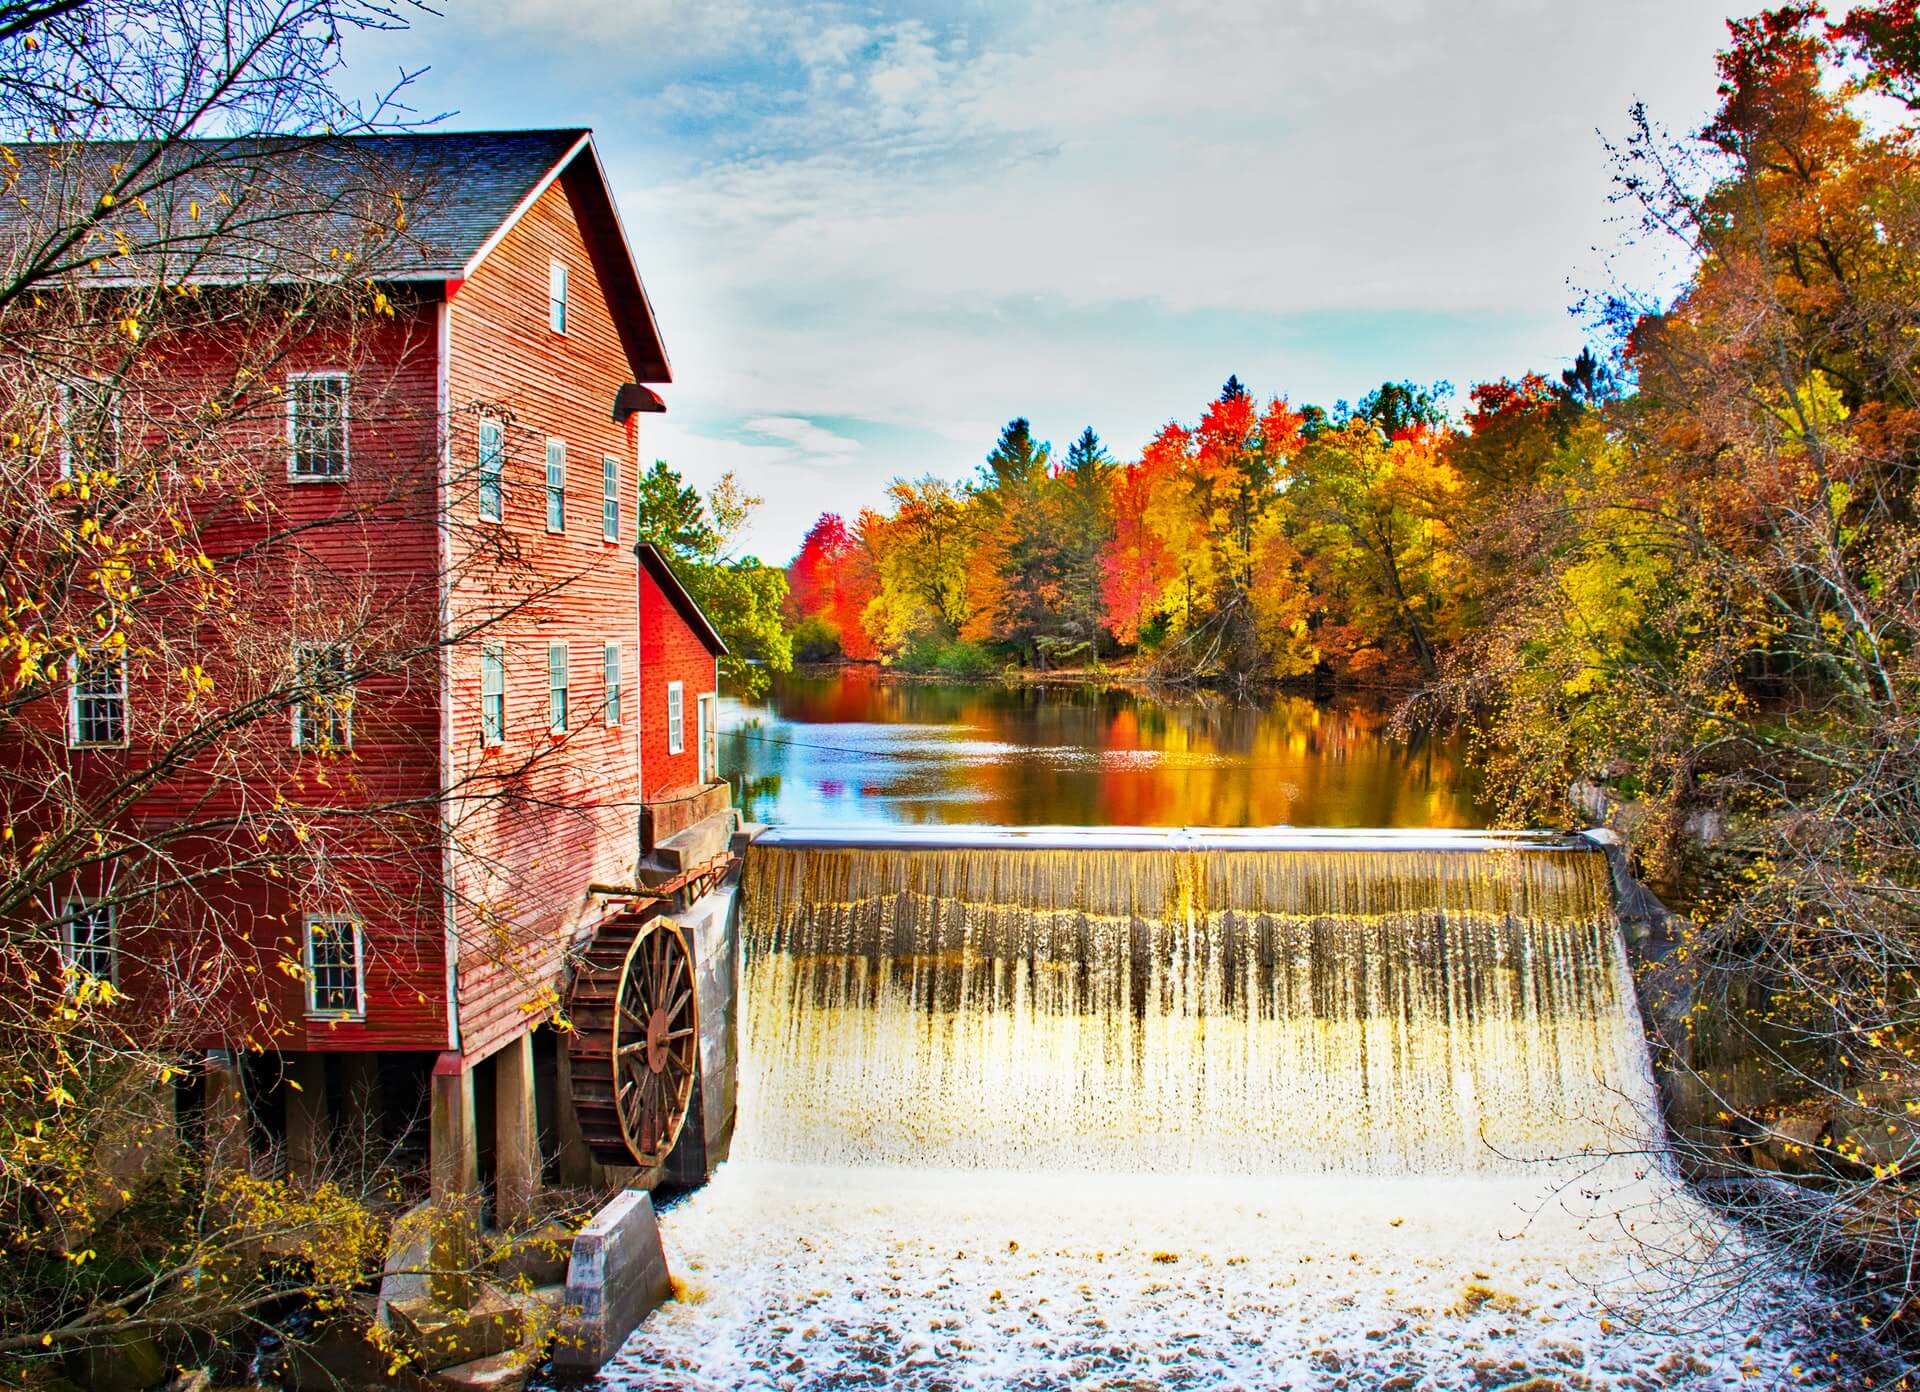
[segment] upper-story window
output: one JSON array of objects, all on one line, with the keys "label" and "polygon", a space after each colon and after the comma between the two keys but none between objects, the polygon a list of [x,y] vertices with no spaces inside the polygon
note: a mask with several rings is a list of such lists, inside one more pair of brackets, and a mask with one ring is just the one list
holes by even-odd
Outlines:
[{"label": "upper-story window", "polygon": [[554,259],[550,262],[549,279],[549,319],[551,332],[564,335],[567,331],[568,291],[568,270],[565,264]]},{"label": "upper-story window", "polygon": [[504,648],[497,646],[486,646],[482,648],[481,673],[481,737],[483,746],[497,746],[504,743],[506,689]]},{"label": "upper-story window", "polygon": [[69,744],[76,747],[123,745],[127,737],[127,680],[125,660],[94,659],[69,664],[70,687],[68,721]]},{"label": "upper-story window", "polygon": [[499,420],[481,419],[478,428],[478,511],[481,521],[501,522],[503,514],[504,426]]},{"label": "upper-story window", "polygon": [[345,373],[290,373],[287,394],[289,457],[289,477],[296,480],[334,480],[347,478],[349,463],[348,430],[349,379]]},{"label": "upper-story window", "polygon": [[114,908],[107,904],[90,904],[80,898],[67,901],[64,912],[65,921],[60,934],[60,953],[63,964],[69,972],[112,983],[117,982],[117,959],[114,928]]},{"label": "upper-story window", "polygon": [[683,682],[675,681],[669,683],[667,689],[667,732],[669,753],[677,755],[684,752],[684,691]]},{"label": "upper-story window", "polygon": [[365,1014],[364,987],[363,935],[361,923],[350,918],[316,916],[307,918],[306,964],[308,971],[308,1010],[311,1014],[361,1019]]},{"label": "upper-story window", "polygon": [[566,445],[563,439],[549,439],[546,450],[546,506],[548,531],[558,533],[564,530],[565,502]]},{"label": "upper-story window", "polygon": [[120,438],[119,396],[109,380],[88,377],[61,383],[58,395],[58,449],[59,477],[69,479],[79,470],[114,467],[118,461]]},{"label": "upper-story window", "polygon": [[611,542],[618,542],[620,535],[619,483],[620,461],[615,455],[605,455],[603,459],[603,538]]},{"label": "upper-story window", "polygon": [[607,726],[619,726],[622,722],[621,708],[623,679],[621,644],[609,641],[604,648],[604,672],[605,694],[604,716]]},{"label": "upper-story window", "polygon": [[564,733],[569,729],[570,661],[568,644],[552,643],[548,648],[549,670],[550,725],[554,733]]},{"label": "upper-story window", "polygon": [[343,645],[303,644],[294,649],[298,698],[292,709],[294,747],[329,752],[349,749],[352,741],[353,690],[350,678],[349,652]]}]

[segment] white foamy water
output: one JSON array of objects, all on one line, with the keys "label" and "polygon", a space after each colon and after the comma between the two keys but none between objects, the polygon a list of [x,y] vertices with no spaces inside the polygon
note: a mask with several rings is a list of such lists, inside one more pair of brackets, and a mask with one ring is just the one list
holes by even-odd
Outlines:
[{"label": "white foamy water", "polygon": [[908,1389],[1491,1388],[1549,1379],[1533,1388],[1703,1388],[1799,1385],[1805,1334],[1777,1316],[1777,1297],[1762,1291],[1694,1312],[1695,1296],[1643,1272],[1609,1216],[1626,1211],[1640,1239],[1687,1247],[1715,1237],[1714,1224],[1659,1183],[1541,1207],[1539,1187],[1511,1178],[1167,1179],[801,1168],[735,1162],[663,1218],[668,1255],[685,1293],[651,1317],[603,1376],[622,1389],[891,1388]]},{"label": "white foamy water", "polygon": [[1796,1385],[1819,1376],[1782,1292],[1749,1282],[1735,1294],[1697,1279],[1739,1257],[1735,1236],[1636,1153],[1646,1149],[1654,1117],[1651,1084],[1599,856],[1584,853],[817,849],[755,848],[745,889],[741,1116],[731,1164],[662,1219],[682,1298],[653,1315],[604,1375],[621,1388],[1082,1388],[1657,1388]]}]

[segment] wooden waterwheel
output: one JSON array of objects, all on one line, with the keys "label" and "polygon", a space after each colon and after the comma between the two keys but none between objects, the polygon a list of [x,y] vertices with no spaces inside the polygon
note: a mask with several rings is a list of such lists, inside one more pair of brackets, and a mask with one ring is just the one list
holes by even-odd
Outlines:
[{"label": "wooden waterwheel", "polygon": [[611,916],[596,932],[575,975],[568,1009],[573,1028],[568,1043],[574,1104],[581,1131],[595,1157],[604,1163],[653,1169],[663,1164],[681,1134],[694,1092],[697,1065],[698,1017],[692,954],[680,926],[667,916],[628,911]]}]

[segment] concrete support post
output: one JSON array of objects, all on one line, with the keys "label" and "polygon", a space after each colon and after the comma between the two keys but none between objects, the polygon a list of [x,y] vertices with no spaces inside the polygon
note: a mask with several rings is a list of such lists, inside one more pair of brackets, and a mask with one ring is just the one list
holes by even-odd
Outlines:
[{"label": "concrete support post", "polygon": [[532,1215],[540,1174],[531,1034],[522,1034],[495,1055],[495,1117],[496,1225],[505,1232],[520,1228]]},{"label": "concrete support post", "polygon": [[445,1309],[466,1309],[473,1301],[472,1271],[476,1259],[479,1218],[478,1160],[472,1071],[460,1054],[448,1052],[438,1058],[431,1078],[430,1157],[431,1182],[435,1216],[429,1241],[429,1290],[435,1302]]},{"label": "concrete support post", "polygon": [[323,1054],[309,1053],[288,1057],[285,1065],[287,1153],[288,1174],[296,1183],[311,1186],[318,1182],[326,1163],[330,1125],[326,1080],[326,1058]]},{"label": "concrete support post", "polygon": [[249,1126],[243,1085],[238,1060],[227,1050],[209,1050],[204,1061],[204,1133],[209,1169],[216,1172],[247,1168],[250,1160]]},{"label": "concrete support post", "polygon": [[472,1071],[459,1054],[443,1052],[436,1062],[431,1080],[430,1157],[432,1196],[436,1201],[452,1194],[472,1196],[478,1192],[478,1160]]}]

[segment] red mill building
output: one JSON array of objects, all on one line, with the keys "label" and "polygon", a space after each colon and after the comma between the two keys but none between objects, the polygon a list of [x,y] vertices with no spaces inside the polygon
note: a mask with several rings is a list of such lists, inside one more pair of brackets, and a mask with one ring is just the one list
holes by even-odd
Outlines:
[{"label": "red mill building", "polygon": [[[316,526],[306,558],[333,578],[360,576],[371,606],[434,637],[407,675],[372,678],[326,709],[295,705],[273,769],[337,811],[366,802],[419,808],[408,844],[347,852],[355,892],[308,897],[275,880],[224,875],[231,934],[264,959],[298,956],[300,971],[254,975],[233,1013],[263,1011],[272,1047],[234,1062],[234,1027],[207,1036],[209,1095],[245,1094],[256,1146],[281,1144],[296,1174],[323,1168],[330,1136],[429,1112],[434,1190],[493,1193],[501,1220],[523,1215],[544,1170],[579,1177],[594,1161],[657,1170],[680,1142],[674,1166],[690,1178],[722,1155],[732,1121],[731,920],[734,818],[717,767],[716,664],[725,647],[659,552],[635,542],[640,417],[666,408],[649,386],[672,380],[662,339],[589,131],[559,130],[278,142],[269,177],[303,179],[308,190],[387,167],[425,185],[403,242],[376,272],[386,313],[343,340],[336,326],[295,340],[276,366],[286,398],[285,479],[269,483],[274,511],[294,521],[369,518],[364,526]],[[138,761],[160,736],[139,654],[76,681],[67,703],[64,761],[77,781]],[[156,1009],[132,907],[116,904],[104,870],[57,888],[67,956]],[[150,828],[206,805],[206,789],[175,778],[150,789],[127,819]],[[298,661],[352,671],[355,657],[319,603],[311,631],[287,634]],[[393,506],[404,459],[422,459],[434,508],[419,514]],[[212,337],[167,370],[216,372],[233,354]],[[275,283],[272,263],[205,283]],[[117,450],[129,448],[131,411],[118,419]],[[317,743],[348,759],[329,767],[310,752]],[[559,1011],[573,1029],[542,1027]]]}]

